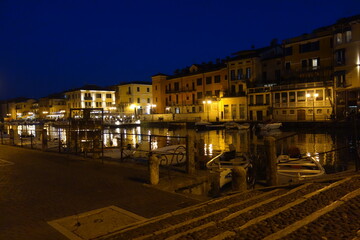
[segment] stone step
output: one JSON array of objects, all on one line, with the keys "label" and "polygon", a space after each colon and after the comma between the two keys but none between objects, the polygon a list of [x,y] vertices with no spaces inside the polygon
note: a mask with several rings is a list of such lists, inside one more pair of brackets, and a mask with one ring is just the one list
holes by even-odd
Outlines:
[{"label": "stone step", "polygon": [[[348,218],[352,220],[351,236],[356,237],[356,233],[360,228],[360,189],[360,177],[348,177],[343,179],[331,182],[306,183],[302,185],[252,191],[235,194],[213,200],[144,221],[139,224],[101,238],[102,239],[134,239],[138,240],[173,239],[261,239],[304,239],[301,235],[307,232],[308,226],[312,226],[316,229],[326,226],[325,222],[330,220],[334,217],[339,220],[342,213],[338,209],[345,209],[350,203]],[[320,221],[320,225],[313,225]],[[351,208],[357,211],[350,212]]]},{"label": "stone step", "polygon": [[127,239],[140,238],[151,235],[152,233],[162,231],[163,229],[170,228],[177,225],[177,224],[181,224],[192,219],[200,217],[209,213],[219,211],[220,212],[229,205],[238,204],[239,202],[248,201],[253,198],[256,199],[263,197],[265,197],[269,194],[281,194],[280,191],[286,192],[286,190],[280,190],[276,189],[271,191],[267,189],[263,191],[251,191],[244,193],[239,193],[226,196],[221,198],[215,199],[189,207],[182,209],[169,213],[147,220],[139,222],[135,225],[130,226],[115,233],[106,236],[101,239]]},{"label": "stone step", "polygon": [[[281,231],[286,228],[299,221],[306,221],[306,218],[311,218],[311,215],[314,214],[321,209],[327,207],[335,201],[345,196],[352,191],[356,191],[360,186],[360,180],[357,178],[353,179],[348,178],[341,180],[319,190],[306,195],[271,212],[246,222],[246,223],[235,227],[233,223],[231,227],[224,225],[217,225],[217,228],[222,228],[228,231],[232,231],[233,232],[232,236],[226,239],[262,239],[271,234]],[[246,219],[246,216],[242,216],[242,220]],[[240,219],[234,219],[235,223]],[[220,235],[221,231],[217,234]],[[301,236],[300,239],[304,239]]]}]

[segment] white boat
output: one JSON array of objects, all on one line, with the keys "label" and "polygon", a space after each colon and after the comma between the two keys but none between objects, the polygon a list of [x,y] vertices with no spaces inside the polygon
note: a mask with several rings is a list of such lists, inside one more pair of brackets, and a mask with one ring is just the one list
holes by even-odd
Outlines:
[{"label": "white boat", "polygon": [[254,173],[252,164],[249,158],[245,153],[241,153],[233,151],[227,152],[222,152],[218,155],[209,161],[206,165],[209,170],[213,172],[220,172],[220,188],[232,181],[232,169],[236,166],[241,166],[246,170],[247,174],[246,178],[248,185],[253,186],[255,183]]},{"label": "white boat", "polygon": [[266,124],[258,124],[258,128],[263,131],[269,131],[273,130],[278,129],[282,126],[282,123],[268,123]]},{"label": "white boat", "polygon": [[229,130],[230,129],[242,130],[246,130],[250,128],[250,124],[249,123],[245,123],[241,124],[234,122],[228,122],[224,124],[225,128]]},{"label": "white boat", "polygon": [[325,171],[321,164],[313,157],[305,156],[307,157],[293,158],[288,155],[280,155],[277,159],[277,170],[279,183],[285,183],[296,182],[307,179],[314,178],[318,177],[325,174]]},{"label": "white boat", "polygon": [[184,145],[169,145],[167,146],[155,149],[151,151],[154,155],[160,159],[160,165],[175,165],[183,163],[187,162],[186,161],[186,146]]}]

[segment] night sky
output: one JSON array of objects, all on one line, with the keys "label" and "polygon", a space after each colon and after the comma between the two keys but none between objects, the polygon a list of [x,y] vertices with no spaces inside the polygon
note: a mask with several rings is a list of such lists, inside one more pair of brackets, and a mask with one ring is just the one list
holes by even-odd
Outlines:
[{"label": "night sky", "polygon": [[360,0],[343,0],[339,1],[325,0],[262,0],[241,1],[234,0],[98,0],[0,0],[0,100],[18,97],[28,97],[37,98],[86,84],[96,84],[102,86],[108,86],[131,81],[151,81],[151,76],[158,73],[172,74],[175,69],[183,68],[192,64],[211,61],[228,56],[237,51],[250,49],[252,45],[256,47],[265,47],[274,38],[281,40],[308,33],[317,28],[335,23],[337,19],[360,14]]}]

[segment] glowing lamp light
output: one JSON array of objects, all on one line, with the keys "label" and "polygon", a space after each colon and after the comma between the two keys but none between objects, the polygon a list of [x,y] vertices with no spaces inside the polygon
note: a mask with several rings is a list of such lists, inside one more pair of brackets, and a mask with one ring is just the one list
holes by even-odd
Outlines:
[{"label": "glowing lamp light", "polygon": [[213,102],[210,100],[208,100],[207,103],[210,104]]},{"label": "glowing lamp light", "polygon": [[45,114],[48,114],[48,111],[44,111],[41,113]]},{"label": "glowing lamp light", "polygon": [[131,109],[135,109],[136,107],[136,105],[135,104],[131,104],[129,108]]}]

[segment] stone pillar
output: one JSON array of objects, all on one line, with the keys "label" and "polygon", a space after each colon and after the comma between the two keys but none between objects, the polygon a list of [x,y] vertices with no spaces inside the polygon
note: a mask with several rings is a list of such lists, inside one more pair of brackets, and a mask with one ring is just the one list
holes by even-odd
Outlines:
[{"label": "stone pillar", "polygon": [[42,143],[42,151],[46,151],[47,149],[48,144],[47,139],[47,131],[46,129],[42,129],[41,139]]},{"label": "stone pillar", "polygon": [[186,172],[189,174],[194,174],[195,172],[195,156],[194,143],[194,139],[188,135],[186,139],[186,164],[187,162],[186,168]]},{"label": "stone pillar", "polygon": [[266,154],[266,183],[270,186],[272,186],[277,185],[278,181],[277,176],[277,158],[276,153],[275,138],[273,137],[265,137],[264,141]]},{"label": "stone pillar", "polygon": [[149,166],[150,184],[153,185],[157,185],[159,182],[159,169],[160,159],[155,156],[151,154],[150,153],[149,160]]},{"label": "stone pillar", "polygon": [[243,167],[239,166],[234,166],[236,167],[232,168],[232,190],[235,191],[243,192],[247,190],[246,171]]}]

